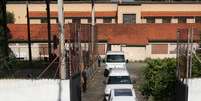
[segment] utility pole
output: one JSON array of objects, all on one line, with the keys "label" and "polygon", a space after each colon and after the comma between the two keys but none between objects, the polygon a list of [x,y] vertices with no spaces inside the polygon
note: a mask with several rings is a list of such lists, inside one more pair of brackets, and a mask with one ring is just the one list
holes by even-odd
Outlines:
[{"label": "utility pole", "polygon": [[[94,30],[95,24],[95,13],[94,0],[91,0],[92,6],[91,19],[92,19],[91,28],[91,39],[92,45],[91,43],[92,47],[92,58],[93,60],[94,51],[95,42],[94,38],[95,34],[94,36],[95,32],[95,28]],[[93,62],[95,61],[91,61]],[[92,63],[92,64],[93,64],[94,63]]]},{"label": "utility pole", "polygon": [[4,35],[4,42],[5,40],[4,44],[5,42],[4,46],[4,50],[3,50],[5,54],[5,58],[6,56],[8,60],[9,53],[8,52],[8,42],[7,29],[7,19],[6,6],[6,0],[2,0],[1,2],[2,4],[1,8],[2,7],[1,9],[3,10],[3,21]]},{"label": "utility pole", "polygon": [[32,57],[31,46],[31,42],[30,29],[30,25],[29,14],[29,10],[28,6],[29,0],[27,0],[26,4],[27,8],[27,24],[28,38],[28,44],[29,58],[29,62],[32,62]]},{"label": "utility pole", "polygon": [[179,58],[179,52],[180,54],[179,45],[179,39],[180,31],[178,29],[176,33],[177,37],[177,49],[176,47],[177,51],[176,57],[178,58],[176,58],[177,62],[177,69],[176,73],[177,79],[180,79],[180,67],[179,63],[180,65]]},{"label": "utility pole", "polygon": [[44,0],[46,1],[46,5],[47,17],[47,21],[48,35],[48,49],[49,61],[51,61],[51,55],[52,57],[51,52],[52,54],[51,50],[52,46],[51,48],[51,31],[50,18],[50,0]]},{"label": "utility pole", "polygon": [[66,70],[65,55],[65,44],[64,29],[64,17],[63,4],[63,0],[58,0],[58,17],[59,27],[60,41],[60,78],[64,80],[65,78],[66,80]]}]

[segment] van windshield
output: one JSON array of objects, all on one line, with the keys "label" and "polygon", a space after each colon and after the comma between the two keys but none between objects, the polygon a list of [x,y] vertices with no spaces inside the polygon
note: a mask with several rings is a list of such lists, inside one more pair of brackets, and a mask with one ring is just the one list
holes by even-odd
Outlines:
[{"label": "van windshield", "polygon": [[107,55],[107,62],[125,62],[125,60],[124,55]]},{"label": "van windshield", "polygon": [[108,84],[131,84],[131,81],[129,76],[110,76],[108,80]]}]

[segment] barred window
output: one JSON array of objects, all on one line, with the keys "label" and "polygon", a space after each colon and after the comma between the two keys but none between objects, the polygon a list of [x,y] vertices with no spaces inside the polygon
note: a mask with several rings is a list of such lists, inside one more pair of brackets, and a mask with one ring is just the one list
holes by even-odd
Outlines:
[{"label": "barred window", "polygon": [[201,17],[195,17],[195,23],[201,23]]},{"label": "barred window", "polygon": [[155,18],[153,17],[148,17],[147,19],[146,17],[147,23],[155,23]]},{"label": "barred window", "polygon": [[153,44],[151,48],[152,48],[152,52],[150,53],[155,54],[168,54],[168,44]]},{"label": "barred window", "polygon": [[136,23],[136,14],[123,14],[123,23],[125,24],[129,24]]},{"label": "barred window", "polygon": [[112,18],[103,18],[103,23],[112,23]]},{"label": "barred window", "polygon": [[41,18],[41,23],[47,23],[47,18]]},{"label": "barred window", "polygon": [[78,24],[82,21],[78,18],[73,18],[72,21],[72,23],[78,23]]},{"label": "barred window", "polygon": [[171,23],[171,18],[169,17],[166,17],[162,18],[162,23]]},{"label": "barred window", "polygon": [[186,19],[187,21],[186,17],[179,17],[178,19],[178,23],[186,23],[187,22]]}]

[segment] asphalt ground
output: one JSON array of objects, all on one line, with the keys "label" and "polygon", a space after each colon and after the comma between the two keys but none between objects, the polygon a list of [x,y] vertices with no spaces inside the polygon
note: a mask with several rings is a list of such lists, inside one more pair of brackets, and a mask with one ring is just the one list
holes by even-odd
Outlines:
[{"label": "asphalt ground", "polygon": [[[103,101],[104,96],[104,92],[105,86],[103,82],[105,79],[104,74],[103,76],[104,68],[104,64],[102,64],[102,66],[98,68],[94,76],[88,83],[86,92],[82,93],[82,101]],[[127,65],[129,73],[130,73],[131,79],[133,79],[135,82],[134,87],[138,101],[147,101],[141,94],[139,90],[139,87],[143,81],[142,76],[143,76],[142,72],[143,68],[145,65],[145,63],[128,63]]]}]

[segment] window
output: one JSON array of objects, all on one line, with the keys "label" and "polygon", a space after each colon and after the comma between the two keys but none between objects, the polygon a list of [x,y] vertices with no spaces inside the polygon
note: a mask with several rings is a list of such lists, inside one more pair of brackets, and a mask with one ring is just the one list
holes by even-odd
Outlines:
[{"label": "window", "polygon": [[201,17],[195,17],[195,23],[201,23]]},{"label": "window", "polygon": [[147,23],[155,23],[155,18],[153,17],[148,17],[147,19],[146,17]]},{"label": "window", "polygon": [[171,23],[171,18],[169,17],[164,17],[166,18],[162,18],[162,23]]},{"label": "window", "polygon": [[186,17],[179,17],[178,19],[178,23],[186,23]]},{"label": "window", "polygon": [[155,54],[168,54],[168,44],[153,44],[151,48],[152,48],[152,52],[150,53]]},{"label": "window", "polygon": [[88,23],[91,23],[92,21],[92,19],[90,18],[88,18]]},{"label": "window", "polygon": [[124,55],[107,55],[107,62],[125,62],[125,60]]},{"label": "window", "polygon": [[[92,23],[92,19],[90,18],[88,18],[88,23]],[[95,22],[96,24],[96,20],[95,18]]]},{"label": "window", "polygon": [[41,23],[47,23],[47,18],[41,18]]},{"label": "window", "polygon": [[79,24],[81,22],[79,18],[73,18],[72,21],[72,23],[78,23]]},{"label": "window", "polygon": [[108,80],[108,84],[131,84],[131,80],[129,76],[110,76]]},{"label": "window", "polygon": [[114,91],[114,95],[117,96],[133,96],[131,89],[115,89]]},{"label": "window", "polygon": [[112,23],[112,18],[103,18],[103,23]]},{"label": "window", "polygon": [[123,23],[125,24],[129,24],[136,23],[136,14],[123,14]]}]

